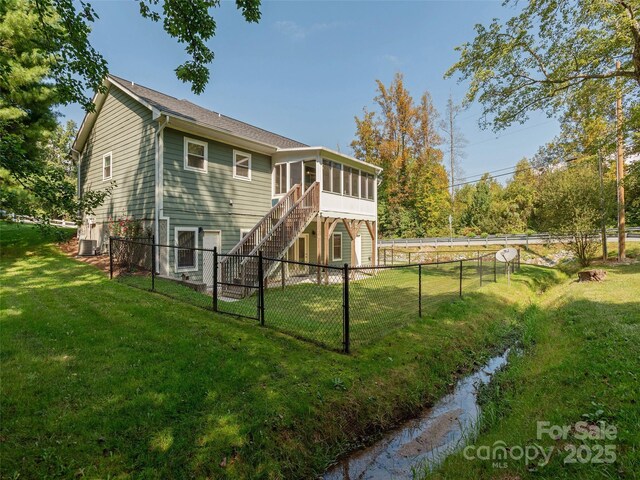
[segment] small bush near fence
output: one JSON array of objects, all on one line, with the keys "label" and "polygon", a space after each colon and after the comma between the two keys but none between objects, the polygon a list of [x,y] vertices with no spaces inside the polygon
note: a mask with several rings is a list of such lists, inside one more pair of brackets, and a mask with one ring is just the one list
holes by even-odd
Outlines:
[{"label": "small bush near fence", "polygon": [[[405,263],[396,258],[393,265],[350,267],[336,267],[256,256],[219,254],[216,250],[198,249],[154,244],[152,239],[132,239],[110,238],[111,277],[132,286],[156,292],[199,307],[226,314],[251,319],[260,324],[331,349],[348,352],[353,348],[382,337],[394,329],[420,317],[443,301],[450,301],[478,288],[485,283],[497,281],[506,274],[505,264],[497,263],[493,252],[457,260],[435,262],[415,257]],[[520,266],[516,261],[512,269]]]}]

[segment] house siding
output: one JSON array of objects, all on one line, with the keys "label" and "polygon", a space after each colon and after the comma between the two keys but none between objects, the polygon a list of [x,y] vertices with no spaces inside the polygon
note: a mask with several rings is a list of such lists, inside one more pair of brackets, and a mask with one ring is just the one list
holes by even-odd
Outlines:
[{"label": "house siding", "polygon": [[[101,247],[109,236],[108,225],[109,218],[126,216],[144,220],[145,227],[151,227],[154,216],[155,177],[154,172],[154,135],[155,127],[150,110],[115,87],[111,87],[94,125],[83,152],[80,168],[80,191],[81,195],[90,190],[103,190],[109,187],[112,181],[116,184],[110,196],[106,197],[102,205],[94,209],[95,227],[89,227],[84,221],[80,234],[83,238],[97,239]],[[112,179],[103,181],[103,155],[112,152]]]},{"label": "house siding", "polygon": [[[234,147],[204,138],[181,132],[168,127],[164,130],[163,215],[170,218],[169,243],[174,244],[175,227],[201,227],[205,230],[221,230],[222,253],[229,251],[239,242],[241,229],[250,229],[268,212],[272,205],[271,198],[271,158],[266,155],[238,148],[234,149],[251,154],[251,181],[233,178],[233,155]],[[207,172],[195,172],[184,168],[184,137],[208,143],[208,165]],[[202,246],[202,234],[198,234],[198,246]]]}]

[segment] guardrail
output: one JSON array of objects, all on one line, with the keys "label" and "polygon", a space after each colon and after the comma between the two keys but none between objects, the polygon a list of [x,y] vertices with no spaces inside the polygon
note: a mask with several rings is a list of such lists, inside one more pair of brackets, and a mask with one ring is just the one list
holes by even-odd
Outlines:
[{"label": "guardrail", "polygon": [[[395,239],[383,239],[378,241],[378,247],[418,247],[429,246],[433,247],[444,246],[478,246],[501,245],[507,246],[513,245],[545,244],[558,242],[559,238],[548,233],[538,233],[536,234],[520,234],[490,235],[483,237],[438,237]],[[626,238],[633,241],[640,241],[640,227],[633,227],[626,229]],[[618,233],[617,229],[607,229],[607,237],[616,241]]]}]

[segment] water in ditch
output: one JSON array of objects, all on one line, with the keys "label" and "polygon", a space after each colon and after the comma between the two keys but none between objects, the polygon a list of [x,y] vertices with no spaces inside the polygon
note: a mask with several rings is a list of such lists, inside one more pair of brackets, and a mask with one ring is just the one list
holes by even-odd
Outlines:
[{"label": "water in ditch", "polygon": [[370,447],[355,451],[327,471],[322,478],[326,480],[360,480],[413,479],[415,473],[420,473],[441,463],[447,456],[463,447],[468,434],[475,431],[480,412],[477,400],[479,386],[488,383],[495,372],[507,363],[509,349],[502,354],[492,358],[479,370],[459,380],[452,391],[418,417],[387,433],[380,440]]}]

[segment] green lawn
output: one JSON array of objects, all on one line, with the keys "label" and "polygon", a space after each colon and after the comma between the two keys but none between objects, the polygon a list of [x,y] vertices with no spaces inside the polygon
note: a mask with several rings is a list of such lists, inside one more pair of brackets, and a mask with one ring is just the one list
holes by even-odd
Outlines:
[{"label": "green lawn", "polygon": [[[552,269],[528,267],[515,276],[511,290],[503,283],[486,285],[460,300],[439,303],[429,308],[422,319],[414,318],[377,341],[359,346],[351,356],[337,353],[247,321],[221,315],[110,280],[95,268],[64,256],[27,227],[0,224],[1,257],[0,362],[0,476],[28,478],[233,478],[312,478],[343,452],[397,423],[442,396],[456,379],[522,334],[522,319],[539,292],[564,278]],[[395,303],[398,312],[416,307]]]},{"label": "green lawn", "polygon": [[[429,477],[436,479],[548,478],[553,479],[640,478],[640,263],[627,266],[607,266],[608,276],[604,283],[571,283],[553,287],[527,315],[523,356],[515,358],[513,362],[483,393],[483,423],[480,436],[472,445],[491,447],[502,441],[508,447],[539,445],[553,452],[548,465],[541,466],[534,461],[528,463],[508,457],[507,463],[494,466],[492,461],[466,459],[462,453],[448,459],[442,468]],[[587,421],[593,427],[602,422],[617,427],[615,439],[588,440],[577,438],[575,429],[566,438],[552,439],[546,434],[538,436],[537,421],[547,421],[552,425],[575,426],[576,422]],[[616,453],[615,463],[590,463],[591,458],[604,459],[603,451],[606,445]],[[585,463],[564,463],[572,460],[570,454],[578,450]]]},{"label": "green lawn", "polygon": [[[421,270],[416,266],[380,270],[373,276],[369,270],[350,281],[350,337],[352,349],[379,339],[395,329],[419,319],[419,291],[422,296],[422,311],[424,316],[432,315],[443,301],[450,302],[458,299],[460,290],[459,262],[439,265],[424,265]],[[335,283],[327,285],[307,281],[282,287],[276,285],[267,289],[265,293],[265,325],[302,339],[308,340],[338,351],[343,349],[343,283]],[[187,303],[208,309],[212,308],[212,294],[200,293],[166,279],[155,278],[155,291]],[[485,260],[481,267],[475,260],[463,263],[462,289],[464,295],[477,291],[480,286],[480,267],[482,271],[484,285],[494,281],[493,262]],[[218,301],[218,307],[220,311],[257,319],[257,295],[253,294],[239,301]],[[151,289],[151,277],[136,274],[117,277],[122,283],[144,289]],[[501,283],[506,283],[504,264],[498,264],[496,280]],[[419,272],[422,272],[422,288],[419,287]]]}]

